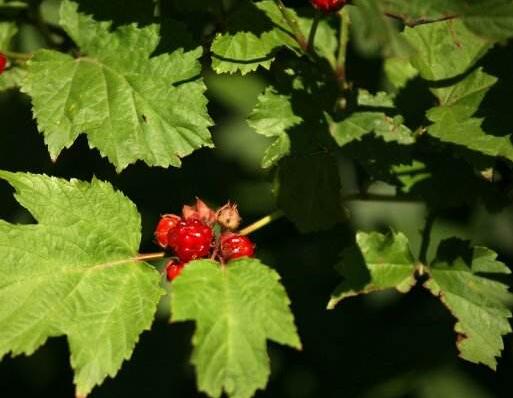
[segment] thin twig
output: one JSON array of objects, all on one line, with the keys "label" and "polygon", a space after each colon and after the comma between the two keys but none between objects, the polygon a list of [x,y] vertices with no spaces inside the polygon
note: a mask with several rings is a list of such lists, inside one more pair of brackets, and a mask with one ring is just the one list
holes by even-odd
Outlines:
[{"label": "thin twig", "polygon": [[339,41],[339,45],[335,69],[335,75],[341,91],[341,97],[340,106],[342,109],[346,107],[346,102],[345,93],[349,87],[346,80],[346,66],[347,50],[349,39],[349,30],[351,22],[348,8],[344,7],[338,14],[340,18]]},{"label": "thin twig", "polygon": [[314,48],[315,40],[315,36],[322,16],[321,12],[317,11],[315,14],[309,34],[307,45],[307,52],[309,52]]},{"label": "thin twig", "polygon": [[384,14],[389,17],[397,20],[401,22],[405,25],[409,27],[413,27],[419,25],[432,23],[445,21],[455,19],[460,17],[457,15],[448,15],[443,17],[431,19],[426,18],[422,18],[409,20],[407,17],[400,15],[388,12]]},{"label": "thin twig", "polygon": [[32,53],[23,53],[6,50],[0,50],[0,52],[6,56],[8,58],[19,61],[26,61],[32,57]]},{"label": "thin twig", "polygon": [[240,236],[241,235],[248,235],[257,230],[260,229],[265,226],[278,219],[282,218],[285,214],[280,210],[279,210],[266,216],[239,231]]},{"label": "thin twig", "polygon": [[422,232],[422,236],[420,249],[418,258],[420,263],[427,265],[427,255],[429,248],[431,240],[431,235],[436,216],[433,212],[429,212],[426,218],[425,224]]}]

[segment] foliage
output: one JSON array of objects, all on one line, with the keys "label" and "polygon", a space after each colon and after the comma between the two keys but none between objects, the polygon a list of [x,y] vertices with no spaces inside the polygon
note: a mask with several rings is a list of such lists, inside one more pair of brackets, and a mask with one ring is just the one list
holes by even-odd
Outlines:
[{"label": "foliage", "polygon": [[[160,264],[150,265],[165,253],[147,253],[142,231],[153,222],[133,204],[170,189],[174,200],[159,199],[159,214],[182,205],[189,192],[214,185],[227,197],[234,192],[231,166],[218,171],[213,165],[219,153],[242,161],[250,178],[260,179],[244,194],[273,214],[240,231],[248,234],[283,216],[298,230],[294,249],[317,239],[336,242],[330,248],[340,259],[310,260],[326,276],[334,265],[341,279],[326,307],[342,314],[346,298],[395,289],[408,300],[420,290],[431,293],[455,317],[456,346],[462,359],[496,369],[511,324],[510,268],[496,258],[503,255],[500,245],[487,236],[471,243],[454,231],[439,242],[434,256],[436,223],[461,211],[506,212],[513,196],[513,150],[511,113],[507,105],[513,81],[510,75],[513,4],[510,0],[356,0],[331,15],[318,12],[307,2],[273,0],[153,1],[102,2],[88,1],[4,1],[0,1],[0,51],[10,60],[0,78],[2,95],[18,95],[30,102],[33,120],[53,164],[37,172],[2,161],[0,177],[16,190],[15,199],[35,220],[19,223],[0,220],[0,357],[33,353],[51,337],[67,336],[77,397],[85,397],[108,377],[116,376],[124,361],[130,358],[142,332],[151,329],[163,294],[171,313],[170,322],[193,321],[192,357],[198,389],[212,397],[248,398],[267,386],[274,360],[267,340],[299,350],[303,345],[292,314],[288,280],[258,259],[243,258],[224,264],[211,260],[192,261],[171,284],[162,282]],[[365,229],[358,220],[358,204],[369,202],[420,203],[426,218],[412,221],[420,236],[378,219]],[[81,180],[49,176],[73,177],[64,159],[75,151],[104,159],[106,172],[86,183],[93,171],[79,173]],[[180,178],[169,188],[151,178],[156,167],[167,175],[185,176],[186,163],[193,169],[192,176]],[[133,202],[114,185],[124,177],[138,193]],[[283,270],[282,264],[262,246],[262,257]],[[100,154],[87,154],[84,143]],[[18,150],[26,138],[17,134]],[[134,170],[144,170],[138,182]],[[1,130],[0,141],[11,134]],[[378,65],[374,76],[369,65]]]}]

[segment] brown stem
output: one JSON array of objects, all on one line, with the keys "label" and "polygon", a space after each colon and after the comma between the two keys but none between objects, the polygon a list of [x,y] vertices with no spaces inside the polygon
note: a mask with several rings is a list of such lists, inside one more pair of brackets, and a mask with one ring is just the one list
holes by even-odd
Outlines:
[{"label": "brown stem", "polygon": [[449,15],[439,18],[430,19],[424,18],[414,19],[410,20],[405,16],[388,12],[384,14],[389,17],[397,20],[401,22],[406,26],[413,27],[419,25],[432,23],[445,21],[455,19],[459,17],[458,15]]}]

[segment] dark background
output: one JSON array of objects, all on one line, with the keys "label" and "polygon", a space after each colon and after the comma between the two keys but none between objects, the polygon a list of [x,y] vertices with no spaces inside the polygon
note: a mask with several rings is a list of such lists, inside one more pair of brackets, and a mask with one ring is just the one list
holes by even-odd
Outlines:
[{"label": "dark background", "polygon": [[[266,392],[257,392],[257,397],[366,397],[477,398],[510,396],[513,388],[512,336],[505,337],[506,346],[497,371],[458,359],[453,329],[455,321],[442,305],[421,286],[404,296],[391,292],[350,299],[331,311],[324,310],[330,294],[339,278],[333,269],[341,249],[350,242],[354,229],[368,230],[388,225],[406,233],[417,251],[425,209],[421,203],[346,203],[352,215],[352,222],[322,233],[301,235],[288,220],[280,220],[252,235],[258,246],[257,256],[278,271],[289,294],[304,348],[299,352],[270,343],[272,375]],[[246,225],[275,209],[272,191],[272,173],[260,171],[259,162],[268,141],[252,132],[243,122],[270,75],[262,72],[244,78],[213,75],[206,64],[205,74],[210,102],[209,110],[216,124],[212,131],[216,150],[200,150],[185,159],[181,169],[151,168],[137,162],[118,175],[112,166],[94,150],[90,150],[84,135],[54,163],[50,161],[42,136],[35,127],[27,97],[16,92],[0,93],[0,169],[44,173],[56,176],[89,180],[95,175],[123,191],[138,207],[143,219],[143,240],[141,252],[156,251],[152,238],[153,228],[161,213],[175,212],[198,196],[216,206],[230,199],[238,202]],[[115,379],[108,379],[90,395],[95,398],[119,396],[127,397],[196,396],[194,371],[190,364],[192,323],[168,325],[168,307],[163,303],[152,330],[143,334],[130,361],[126,362]],[[51,338],[31,357],[4,358],[0,365],[0,396],[4,398],[25,397],[73,397],[72,373],[69,363],[66,338]],[[456,234],[499,251],[501,260],[511,263],[513,223],[511,207],[492,215],[479,204],[455,207],[435,224],[433,243]],[[512,130],[511,112],[501,112],[512,93],[513,47],[500,45],[483,62],[486,70],[503,79],[485,101],[498,109],[497,123]],[[101,19],[114,19],[119,23],[151,20],[154,5],[149,1],[104,2],[89,0],[81,2],[81,7]],[[374,91],[381,87],[381,58],[350,49],[349,77],[358,85]],[[201,9],[207,0],[190,0],[186,2],[162,2],[162,13],[184,20],[195,33],[208,28],[206,15]],[[0,218],[15,223],[32,222],[29,214],[16,203],[7,184],[0,181]],[[29,51],[41,45],[40,37],[28,26],[24,26],[17,38],[19,50]],[[349,191],[354,184],[355,171],[351,161],[340,159],[342,186]],[[403,102],[410,105],[412,118],[418,113],[419,87],[405,91]],[[56,1],[44,2],[48,19],[55,18]]]}]

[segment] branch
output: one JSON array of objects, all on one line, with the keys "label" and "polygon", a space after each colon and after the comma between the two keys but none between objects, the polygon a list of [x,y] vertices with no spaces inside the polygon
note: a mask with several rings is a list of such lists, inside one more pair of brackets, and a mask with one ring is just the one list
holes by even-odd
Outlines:
[{"label": "branch", "polygon": [[422,237],[421,244],[419,252],[419,262],[425,265],[427,264],[427,254],[431,240],[431,235],[436,216],[433,212],[429,212],[426,218],[424,228],[422,231]]},{"label": "branch", "polygon": [[440,18],[428,19],[429,18],[410,19],[406,16],[401,15],[388,12],[385,12],[385,15],[401,22],[405,25],[409,27],[413,27],[419,25],[432,23],[445,21],[455,19],[460,17],[457,15],[448,15]]}]

